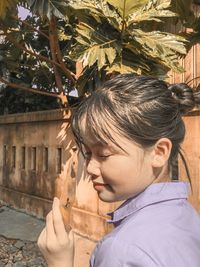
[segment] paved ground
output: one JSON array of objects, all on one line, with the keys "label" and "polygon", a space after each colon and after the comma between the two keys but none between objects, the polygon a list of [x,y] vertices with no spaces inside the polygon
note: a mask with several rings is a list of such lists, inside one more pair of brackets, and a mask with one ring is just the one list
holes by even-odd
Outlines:
[{"label": "paved ground", "polygon": [[[46,267],[46,264],[37,246],[37,239],[39,235],[45,224],[44,221],[19,211],[10,208],[4,205],[0,205],[0,267],[6,266],[7,267]],[[88,267],[89,258],[90,254],[94,247],[95,243],[91,241],[77,235],[75,237],[75,267]]]}]

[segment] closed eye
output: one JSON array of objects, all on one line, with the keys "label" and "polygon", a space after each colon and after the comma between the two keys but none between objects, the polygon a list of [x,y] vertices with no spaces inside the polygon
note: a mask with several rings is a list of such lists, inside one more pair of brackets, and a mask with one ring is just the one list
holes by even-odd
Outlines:
[{"label": "closed eye", "polygon": [[[90,159],[92,155],[92,152],[85,152],[83,156],[84,156],[85,159]],[[98,157],[104,159],[109,157],[110,156],[112,155],[108,154],[110,155],[97,154],[99,155],[95,155]]]},{"label": "closed eye", "polygon": [[103,158],[107,158],[111,156],[112,155],[97,155],[98,157]]},{"label": "closed eye", "polygon": [[92,154],[91,152],[84,152],[84,154],[83,155],[85,159],[90,159]]}]

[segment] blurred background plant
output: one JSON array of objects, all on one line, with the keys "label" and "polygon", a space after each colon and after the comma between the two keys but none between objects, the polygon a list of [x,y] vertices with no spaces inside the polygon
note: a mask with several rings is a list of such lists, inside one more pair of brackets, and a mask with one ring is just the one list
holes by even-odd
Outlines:
[{"label": "blurred background plant", "polygon": [[[185,71],[179,64],[180,58],[184,58],[192,46],[200,41],[200,18],[192,10],[193,0],[100,0],[48,0],[44,1],[34,0],[5,0],[0,2],[0,101],[5,107],[0,109],[0,113],[9,113],[19,111],[28,111],[52,108],[73,106],[77,102],[71,94],[75,94],[74,89],[78,90],[79,99],[89,94],[98,87],[101,82],[119,73],[132,73],[156,76],[166,80],[168,71],[172,70],[180,73]],[[19,11],[22,7],[30,11],[25,19],[21,19]],[[179,31],[174,31],[175,24],[179,26]],[[24,103],[22,110],[18,107]]]}]

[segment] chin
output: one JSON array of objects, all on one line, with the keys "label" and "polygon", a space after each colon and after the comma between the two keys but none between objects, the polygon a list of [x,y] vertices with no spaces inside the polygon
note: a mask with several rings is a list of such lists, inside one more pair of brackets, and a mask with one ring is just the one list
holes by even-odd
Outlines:
[{"label": "chin", "polygon": [[108,203],[112,203],[116,201],[117,201],[117,200],[109,196],[106,196],[100,193],[99,192],[98,196],[101,201]]},{"label": "chin", "polygon": [[98,196],[100,200],[107,203],[111,203],[115,202],[122,201],[126,200],[126,198],[121,196],[122,197],[118,196],[117,198],[117,196],[102,194],[103,193],[98,193]]}]

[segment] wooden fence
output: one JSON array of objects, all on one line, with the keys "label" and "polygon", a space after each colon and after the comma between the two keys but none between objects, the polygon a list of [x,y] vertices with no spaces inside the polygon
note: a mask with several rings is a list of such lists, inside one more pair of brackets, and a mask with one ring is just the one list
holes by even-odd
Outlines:
[{"label": "wooden fence", "polygon": [[[191,203],[196,209],[200,214],[200,111],[194,111],[189,114],[189,115],[184,117],[184,121],[186,126],[186,133],[185,140],[182,146],[183,150],[184,150],[185,154],[186,161],[188,165],[191,177],[192,186],[192,190],[189,199]],[[178,161],[180,162],[179,167],[180,165],[180,173],[179,175],[181,180],[188,180],[187,177],[182,161]]]},{"label": "wooden fence", "polygon": [[[74,145],[71,131],[69,127],[69,119],[67,115],[63,115],[64,110],[50,110],[52,111],[35,112],[0,116],[0,199],[10,205],[23,210],[39,217],[45,217],[50,210],[52,205],[52,200],[55,195],[60,195],[59,190],[64,190],[63,198],[67,198],[67,195],[74,199],[71,216],[71,224],[76,232],[96,240],[105,234],[110,229],[106,222],[106,213],[114,209],[117,204],[108,204],[101,202],[84,172],[84,165],[83,158],[79,154],[78,165],[75,171],[73,167],[76,162],[71,160]],[[76,188],[76,195],[73,195]],[[59,184],[59,188],[55,185]]]},{"label": "wooden fence", "polygon": [[[182,146],[185,152],[186,159],[188,163],[191,175],[192,185],[193,190],[190,196],[190,201],[192,204],[198,211],[200,214],[200,109],[198,108],[183,118],[186,125],[186,135],[185,140]],[[169,73],[169,81],[171,84],[185,82],[193,88],[195,89],[200,83],[200,44],[196,44],[198,45],[193,46],[187,55],[185,59],[180,60],[181,65],[185,69],[185,73],[179,74],[172,72]],[[180,178],[184,180],[187,179],[185,170],[181,161],[179,161],[180,173]],[[193,9],[198,17],[200,14],[200,7],[196,5],[193,5]],[[173,31],[178,32],[178,24]]]},{"label": "wooden fence", "polygon": [[[180,59],[180,63],[185,70],[185,72],[181,74],[178,74],[174,72],[170,72],[169,75],[169,81],[170,83],[189,82],[189,85],[194,88],[200,83],[200,44],[197,44],[191,48],[185,59]],[[200,16],[200,6],[196,5],[193,5],[193,9],[196,15]],[[177,25],[175,25],[173,31],[175,32],[179,32],[181,26]]]}]

